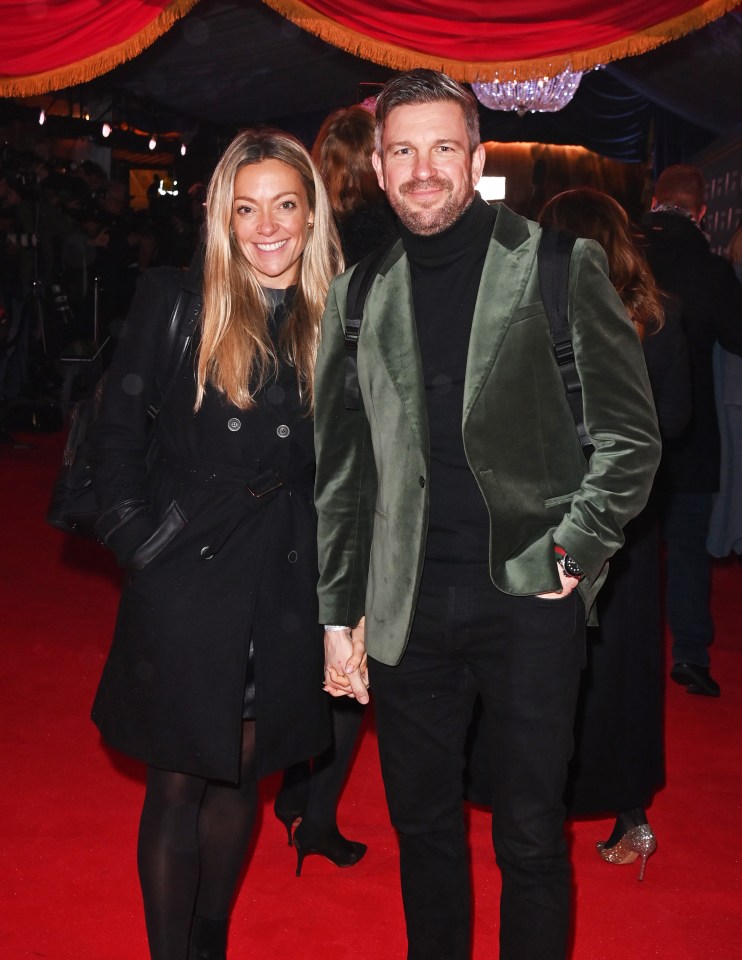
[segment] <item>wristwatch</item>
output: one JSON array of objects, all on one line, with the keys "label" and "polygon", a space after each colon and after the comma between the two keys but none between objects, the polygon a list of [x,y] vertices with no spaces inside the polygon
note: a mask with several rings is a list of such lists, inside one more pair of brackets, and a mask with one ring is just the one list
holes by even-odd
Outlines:
[{"label": "wristwatch", "polygon": [[559,546],[555,545],[555,550],[557,563],[561,566],[565,574],[570,577],[580,580],[584,578],[585,574],[579,566],[576,560]]}]

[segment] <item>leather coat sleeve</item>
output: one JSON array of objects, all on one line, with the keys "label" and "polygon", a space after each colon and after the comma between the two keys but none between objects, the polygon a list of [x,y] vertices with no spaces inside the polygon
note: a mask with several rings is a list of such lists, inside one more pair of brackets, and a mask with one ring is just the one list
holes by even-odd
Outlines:
[{"label": "leather coat sleeve", "polygon": [[146,490],[146,455],[152,425],[147,413],[150,404],[159,404],[161,398],[157,367],[161,339],[179,288],[179,272],[169,268],[161,268],[147,272],[139,281],[130,310],[124,322],[111,364],[105,375],[100,412],[91,431],[95,489],[101,514],[96,526],[99,537],[114,553],[121,564],[125,564],[136,548],[150,537],[157,525],[157,519],[151,515]]},{"label": "leather coat sleeve", "polygon": [[346,410],[344,403],[344,376],[346,357],[342,317],[338,304],[338,282],[347,287],[347,274],[331,285],[324,314],[315,377],[315,444],[317,464],[315,498],[319,518],[318,539],[320,576],[319,586],[320,622],[355,625],[364,613],[377,479],[369,425],[361,398],[359,410]]}]

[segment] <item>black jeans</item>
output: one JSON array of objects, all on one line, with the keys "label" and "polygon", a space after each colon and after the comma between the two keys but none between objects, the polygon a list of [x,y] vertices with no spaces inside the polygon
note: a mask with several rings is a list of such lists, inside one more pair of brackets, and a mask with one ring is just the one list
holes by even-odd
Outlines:
[{"label": "black jeans", "polygon": [[475,692],[481,693],[489,741],[493,792],[493,845],[502,875],[500,960],[564,960],[569,932],[571,874],[564,831],[565,810],[562,799],[573,742],[573,727],[580,672],[585,658],[584,606],[576,593],[563,601],[510,596],[486,587],[452,587],[442,593],[420,596],[409,642],[401,662],[393,668],[372,660],[370,667],[383,776],[392,822],[399,834],[401,879],[408,938],[408,960],[468,960],[471,947],[471,894],[462,800],[464,747]]}]

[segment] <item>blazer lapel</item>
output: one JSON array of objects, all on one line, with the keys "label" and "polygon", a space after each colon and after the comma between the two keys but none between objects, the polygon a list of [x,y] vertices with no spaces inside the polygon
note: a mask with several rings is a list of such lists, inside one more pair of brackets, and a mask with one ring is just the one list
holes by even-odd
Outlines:
[{"label": "blazer lapel", "polygon": [[367,326],[376,338],[382,360],[394,385],[412,428],[424,453],[428,455],[429,441],[426,403],[421,361],[415,323],[408,264],[406,256],[400,256],[387,271],[376,278],[369,294],[368,301],[372,308],[366,310],[362,331]]},{"label": "blazer lapel", "polygon": [[463,418],[465,422],[492,368],[514,312],[519,304],[532,267],[535,251],[526,220],[500,204],[484,266],[474,313],[468,353],[465,385]]}]

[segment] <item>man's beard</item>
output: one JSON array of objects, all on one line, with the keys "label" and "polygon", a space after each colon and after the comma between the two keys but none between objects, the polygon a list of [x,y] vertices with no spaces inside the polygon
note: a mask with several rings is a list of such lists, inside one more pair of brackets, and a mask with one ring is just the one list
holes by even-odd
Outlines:
[{"label": "man's beard", "polygon": [[[437,176],[424,181],[410,180],[401,185],[398,195],[388,198],[391,206],[405,227],[412,233],[425,236],[440,233],[455,223],[474,198],[473,186],[465,195],[454,196],[452,183],[447,177]],[[420,186],[432,186],[449,192],[442,206],[432,209],[412,210],[405,199],[406,194],[414,192]]]}]

